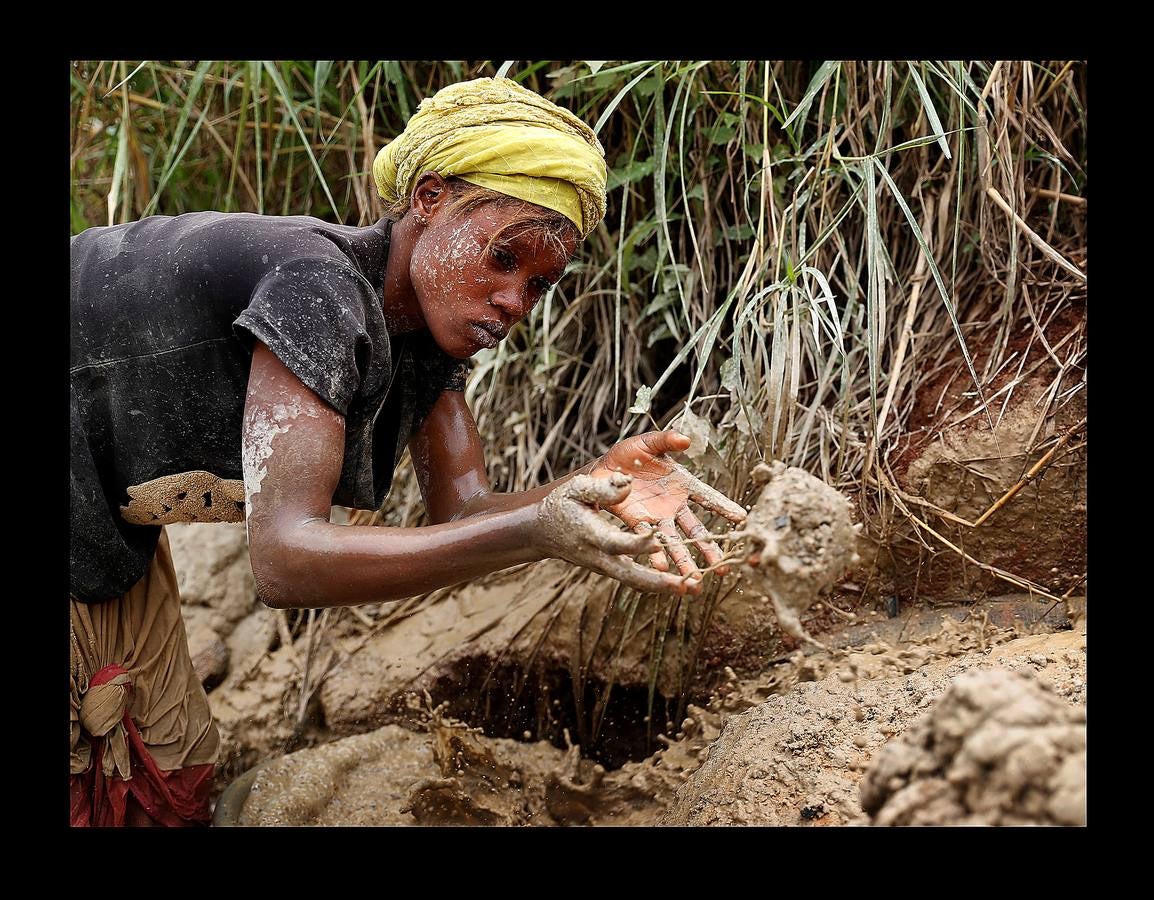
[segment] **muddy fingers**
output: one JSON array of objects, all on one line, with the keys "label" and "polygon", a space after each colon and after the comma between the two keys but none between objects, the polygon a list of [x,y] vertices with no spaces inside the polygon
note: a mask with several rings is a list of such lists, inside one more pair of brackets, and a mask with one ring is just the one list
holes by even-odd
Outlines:
[{"label": "muddy fingers", "polygon": [[660,545],[651,530],[639,531],[634,534],[622,531],[602,519],[590,510],[585,510],[582,518],[588,542],[598,549],[610,554],[634,556],[644,553],[654,553]]},{"label": "muddy fingers", "polygon": [[629,493],[632,480],[630,476],[620,472],[615,472],[607,478],[598,478],[588,475],[578,475],[561,487],[566,497],[581,503],[603,507],[620,503]]},{"label": "muddy fingers", "polygon": [[719,491],[698,479],[686,470],[684,474],[689,487],[689,498],[706,508],[721,515],[734,522],[741,522],[747,517],[747,511]]},{"label": "muddy fingers", "polygon": [[[692,512],[686,507],[678,513],[676,520],[678,525],[689,539],[696,545],[710,567],[716,567],[722,560],[723,554],[716,542],[708,538],[708,530]],[[715,570],[723,576],[729,570],[723,566]]]},{"label": "muddy fingers", "polygon": [[603,479],[580,475],[554,490],[539,503],[537,517],[538,528],[534,534],[535,543],[547,554],[584,565],[590,557],[603,553],[613,556],[661,552],[661,545],[648,529],[634,533],[621,531],[599,517],[594,508],[618,501],[629,492],[631,479],[627,476],[616,472],[612,477]]},{"label": "muddy fingers", "polygon": [[[601,518],[594,508],[619,502],[629,493],[631,480],[627,475],[616,473],[608,479],[577,476],[553,491],[539,503],[533,540],[547,555],[577,564],[617,579],[638,590],[649,592],[697,593],[700,589],[700,577],[687,550],[683,547],[670,519],[666,524],[676,540],[675,549],[670,548],[684,574],[679,576],[638,565],[631,557],[647,552],[653,561],[659,556],[663,564],[666,551],[650,524],[644,522],[636,523],[632,533],[620,530]],[[686,571],[685,559],[692,570]]]},{"label": "muddy fingers", "polygon": [[690,576],[698,574],[698,568],[680,535],[676,529],[672,517],[660,521],[658,527],[666,550],[678,568],[682,575]]},{"label": "muddy fingers", "polygon": [[[669,570],[669,564],[663,547],[649,554],[649,563],[656,571],[665,572]],[[647,522],[639,522],[632,527],[634,531],[639,534],[652,535],[653,531],[653,526]]]},{"label": "muddy fingers", "polygon": [[656,571],[639,564],[627,557],[616,556],[589,563],[588,567],[614,578],[637,590],[645,592],[680,593],[699,593],[701,589],[701,581]]}]

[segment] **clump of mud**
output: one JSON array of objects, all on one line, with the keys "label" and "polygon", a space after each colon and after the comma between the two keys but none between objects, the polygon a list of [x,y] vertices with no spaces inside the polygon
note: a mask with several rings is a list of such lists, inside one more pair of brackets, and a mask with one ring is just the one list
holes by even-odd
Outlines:
[{"label": "clump of mud", "polygon": [[1068,705],[1032,678],[1003,668],[960,674],[928,715],[881,751],[861,784],[861,805],[876,825],[956,824],[963,825],[1086,825],[1086,708]]},{"label": "clump of mud", "polygon": [[769,597],[782,628],[796,638],[810,644],[816,643],[801,625],[800,616],[850,568],[859,561],[855,548],[860,527],[853,524],[848,498],[831,486],[797,467],[788,467],[780,461],[770,465],[760,464],[751,473],[755,480],[767,484],[751,510],[741,533],[754,549],[746,561],[746,575],[753,587]]}]

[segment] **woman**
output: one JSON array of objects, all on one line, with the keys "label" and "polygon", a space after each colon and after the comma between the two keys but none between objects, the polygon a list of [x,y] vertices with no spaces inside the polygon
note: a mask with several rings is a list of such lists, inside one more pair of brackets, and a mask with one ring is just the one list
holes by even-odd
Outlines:
[{"label": "woman", "polygon": [[[669,430],[633,437],[568,477],[522,494],[492,492],[477,429],[462,393],[468,357],[499,342],[562,274],[579,243],[605,215],[604,151],[590,129],[572,114],[506,79],[483,79],[447,87],[428,100],[374,162],[374,177],[391,215],[366,228],[328,225],[312,218],[195,213],[88,230],[72,239],[72,544],[71,577],[73,824],[204,824],[219,740],[202,687],[192,670],[164,526],[169,521],[246,521],[258,595],[272,607],[325,607],[406,597],[522,563],[555,556],[609,575],[643,591],[697,592],[702,578],[678,528],[713,566],[722,556],[686,503],[690,498],[738,522],[745,512],[668,458],[690,441]],[[412,529],[332,525],[331,505],[379,508],[408,446],[432,526]],[[597,516],[596,507],[610,510],[636,533],[615,529]],[[647,552],[651,568],[630,559]]]}]

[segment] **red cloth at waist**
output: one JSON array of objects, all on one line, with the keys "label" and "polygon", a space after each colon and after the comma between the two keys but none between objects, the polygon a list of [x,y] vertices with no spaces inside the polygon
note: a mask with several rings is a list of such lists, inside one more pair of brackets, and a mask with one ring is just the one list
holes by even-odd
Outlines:
[{"label": "red cloth at waist", "polygon": [[[209,804],[215,766],[210,763],[168,771],[159,771],[126,707],[122,721],[126,730],[132,774],[129,780],[104,776],[102,763],[105,739],[92,737],[93,757],[88,771],[70,776],[71,822],[72,827],[124,827],[127,799],[129,793],[156,823],[169,827],[210,824],[211,816]],[[127,671],[118,665],[111,664],[99,670],[90,680],[90,687],[105,683]]]}]

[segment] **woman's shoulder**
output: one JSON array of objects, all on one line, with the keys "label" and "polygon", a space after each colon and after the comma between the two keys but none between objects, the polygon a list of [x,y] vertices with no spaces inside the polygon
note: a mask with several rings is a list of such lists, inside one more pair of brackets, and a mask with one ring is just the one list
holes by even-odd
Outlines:
[{"label": "woman's shoulder", "polygon": [[78,284],[88,284],[132,270],[176,274],[185,271],[206,279],[246,280],[253,285],[291,262],[320,269],[344,268],[363,276],[371,283],[379,276],[387,255],[389,231],[379,223],[361,228],[330,224],[311,216],[270,216],[244,212],[196,211],[175,216],[155,215],[119,225],[91,227],[70,239],[72,273]]},{"label": "woman's shoulder", "polygon": [[74,249],[93,244],[151,241],[184,241],[201,237],[215,237],[235,243],[260,238],[308,242],[310,237],[316,238],[312,245],[319,249],[332,245],[332,238],[366,241],[375,239],[384,242],[388,240],[390,220],[383,219],[368,226],[354,226],[330,223],[314,216],[302,215],[277,216],[248,212],[226,212],[206,210],[172,215],[154,215],[123,223],[106,226],[93,226],[71,237],[71,244]]}]

